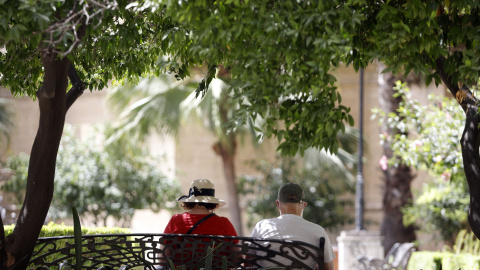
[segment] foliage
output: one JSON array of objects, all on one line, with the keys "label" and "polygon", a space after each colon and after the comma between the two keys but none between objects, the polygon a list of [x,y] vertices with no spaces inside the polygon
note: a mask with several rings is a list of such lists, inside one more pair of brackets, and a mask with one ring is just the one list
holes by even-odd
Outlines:
[{"label": "foliage", "polygon": [[[83,269],[84,265],[83,256],[83,252],[82,241],[83,243],[82,234],[82,228],[78,214],[76,208],[72,207],[73,220],[74,224],[73,228],[74,230],[74,240],[75,258],[74,262],[69,263],[68,260],[65,260],[57,266],[59,270],[65,269],[69,269],[73,268],[74,269],[79,270]],[[156,269],[152,265],[145,260],[143,260],[147,269]],[[117,248],[125,248],[120,245],[113,245]],[[105,269],[105,266],[100,266],[102,267],[97,268],[98,270]],[[39,269],[48,269],[48,267],[43,266]],[[51,256],[49,256],[49,259],[52,259]],[[109,247],[112,244],[108,244]],[[90,254],[91,257],[94,254]],[[88,263],[84,264],[88,266]],[[106,269],[111,269],[110,267]],[[134,256],[137,254],[133,254]]]},{"label": "foliage", "polygon": [[407,268],[408,270],[427,269],[477,269],[480,265],[480,256],[473,255],[469,254],[454,254],[447,252],[439,252],[420,251],[412,253]]},{"label": "foliage", "polygon": [[[0,72],[2,76],[0,84],[7,87],[16,95],[27,94],[33,97],[41,82],[43,73],[40,55],[44,50],[51,50],[67,56],[73,61],[80,72],[80,76],[90,89],[103,89],[113,77],[119,79],[125,77],[133,79],[141,74],[147,73],[153,68],[160,55],[162,44],[157,41],[169,42],[169,38],[163,36],[172,26],[169,21],[164,19],[158,5],[152,1],[142,1],[138,3],[126,0],[113,1],[107,0],[97,2],[88,0],[77,2],[57,0],[45,0],[41,1],[0,1],[0,26],[0,46],[7,50],[0,53]],[[82,27],[85,27],[85,36],[81,38]],[[74,51],[71,50],[74,45],[78,45]],[[169,52],[165,49],[162,54]]]},{"label": "foliage", "polygon": [[[61,254],[48,256],[48,261],[53,261],[55,260],[60,261],[58,269],[70,269],[71,266],[74,269],[82,269],[83,262],[82,261],[82,235],[95,234],[122,234],[129,233],[129,230],[125,228],[111,228],[113,227],[105,228],[106,227],[86,228],[81,226],[78,215],[75,208],[72,208],[74,226],[68,226],[51,223],[42,227],[40,237],[46,237],[63,236],[74,235],[74,242],[69,244],[75,245],[75,264],[71,265],[67,260],[61,261],[61,259],[65,257]],[[8,235],[12,233],[15,225],[7,225],[9,226],[4,226],[5,234]],[[56,249],[60,249],[66,246],[68,240],[65,239],[63,243],[57,241]],[[48,267],[42,266],[35,268],[38,269],[48,269]],[[48,252],[51,250],[47,249],[42,252]],[[84,247],[85,251],[91,251]],[[37,252],[40,247],[36,247]]]},{"label": "foliage", "polygon": [[6,142],[7,145],[8,143],[10,138],[10,134],[13,126],[13,119],[14,117],[10,108],[11,104],[10,100],[4,98],[0,98],[0,142]]},{"label": "foliage", "polygon": [[[272,218],[278,216],[278,212],[275,201],[276,200],[279,187],[284,183],[290,182],[297,183],[305,190],[305,196],[308,204],[304,211],[303,217],[307,220],[319,224],[324,227],[333,229],[353,221],[345,207],[351,206],[352,202],[345,195],[354,191],[353,178],[343,177],[339,177],[328,163],[316,163],[318,166],[312,166],[299,159],[284,157],[286,158],[277,158],[277,162],[271,163],[266,161],[252,162],[260,174],[256,176],[250,175],[243,176],[238,183],[238,190],[247,200],[248,225],[253,226],[260,220],[266,218]],[[311,149],[308,151],[315,151]]]},{"label": "foliage", "polygon": [[75,256],[75,263],[74,268],[79,270],[83,267],[82,254],[82,233],[80,220],[78,214],[78,213],[75,207],[72,207],[73,218],[74,226],[74,236]]},{"label": "foliage", "polygon": [[164,74],[157,77],[141,79],[139,83],[135,85],[129,84],[114,87],[107,95],[107,102],[110,108],[119,115],[118,119],[119,123],[115,125],[116,127],[108,138],[108,142],[118,141],[125,137],[132,138],[140,143],[145,141],[146,137],[155,132],[159,134],[177,134],[181,122],[182,112],[180,105],[193,90],[192,79],[180,81],[176,80],[173,75],[166,75]]},{"label": "foliage", "polygon": [[[68,226],[64,224],[56,224],[51,222],[43,226],[39,237],[48,237],[63,236],[74,235],[74,230],[73,226]],[[125,234],[130,233],[129,229],[125,228],[113,227],[86,227],[82,226],[82,235],[103,234]],[[5,235],[8,235],[12,233],[15,226],[13,223],[12,225],[8,225],[4,226],[5,231]]]},{"label": "foliage", "polygon": [[457,234],[456,238],[455,243],[453,247],[445,246],[444,249],[445,251],[454,253],[455,254],[469,254],[473,255],[480,256],[480,240],[477,239],[473,232],[470,232],[464,229]]},{"label": "foliage", "polygon": [[5,183],[1,186],[1,190],[8,193],[12,198],[14,204],[20,204],[23,200],[25,196],[26,182],[28,172],[29,156],[23,153],[20,153],[16,155],[12,155],[8,156],[2,167],[8,168],[14,172],[10,180]]},{"label": "foliage", "polygon": [[[164,1],[167,5],[166,14],[186,29],[189,56],[194,59],[203,59],[210,64],[221,65],[228,69],[232,79],[231,83],[234,97],[240,106],[235,113],[235,119],[230,122],[230,129],[248,122],[250,117],[266,119],[262,124],[263,135],[269,137],[275,134],[280,142],[278,149],[283,153],[293,155],[298,151],[302,152],[309,146],[324,147],[329,150],[336,151],[338,147],[335,135],[340,131],[344,130],[346,121],[353,125],[353,117],[349,116],[349,109],[339,104],[342,98],[334,85],[335,79],[329,72],[340,63],[342,55],[350,50],[347,41],[352,35],[354,26],[360,22],[361,14],[352,13],[350,7],[329,2],[324,4],[326,10],[331,8],[328,12],[320,13],[317,6],[310,2],[297,2],[273,3],[266,1],[235,1],[207,3],[209,1]],[[341,20],[337,27],[332,27],[325,22]],[[278,120],[284,122],[284,126],[277,125]]]},{"label": "foliage", "polygon": [[[195,118],[206,125],[224,146],[232,147],[229,135],[233,133],[225,129],[225,124],[229,119],[233,119],[235,110],[238,106],[231,98],[228,93],[230,87],[224,79],[212,79],[207,92],[202,99],[198,99],[194,90],[199,80],[195,77],[180,81],[175,80],[173,75],[164,74],[157,77],[141,79],[138,85],[130,85],[118,86],[108,93],[107,102],[112,109],[119,113],[119,122],[108,139],[109,143],[124,137],[135,138],[142,142],[155,131],[162,135],[167,134],[176,135],[183,120],[187,122],[190,117]],[[245,131],[245,126],[238,126],[233,134],[242,135]],[[248,125],[251,131],[253,125]]]},{"label": "foliage", "polygon": [[[33,96],[40,84],[43,72],[38,47],[59,52],[72,60],[90,89],[102,89],[111,79],[137,81],[140,76],[151,73],[158,75],[164,71],[174,72],[179,79],[187,77],[191,66],[205,66],[207,71],[197,94],[204,94],[217,66],[222,66],[230,72],[233,95],[240,106],[230,124],[232,129],[252,118],[268,119],[262,125],[265,136],[277,136],[281,153],[292,155],[309,147],[324,148],[335,153],[339,146],[334,136],[345,128],[345,123],[354,124],[349,109],[341,105],[341,97],[337,90],[332,71],[342,63],[351,64],[357,69],[377,60],[386,63],[391,71],[408,73],[412,70],[427,75],[427,82],[440,82],[435,61],[441,56],[446,57],[446,72],[452,75],[453,85],[458,81],[474,85],[479,75],[480,54],[479,3],[472,1],[366,1],[362,0],[308,1],[289,1],[278,2],[254,0],[250,1],[194,1],[150,0],[88,1],[74,2],[55,0],[37,1],[0,1],[0,45],[7,49],[0,53],[0,85],[6,86],[17,95],[24,93]],[[76,31],[84,25],[86,36],[81,39]],[[72,14],[80,14],[68,21]],[[73,45],[79,46],[71,51]]]},{"label": "foliage", "polygon": [[[449,240],[461,229],[467,227],[467,215],[469,200],[468,188],[463,168],[463,160],[459,141],[462,133],[462,126],[465,120],[465,115],[454,99],[429,96],[429,105],[423,107],[418,101],[412,100],[408,89],[405,85],[398,82],[395,89],[404,97],[396,114],[392,113],[387,116],[384,124],[403,133],[409,133],[408,137],[399,133],[392,138],[385,134],[381,135],[382,142],[388,140],[391,144],[394,155],[389,161],[389,166],[396,166],[400,163],[428,172],[433,180],[424,184],[421,193],[417,194],[416,198],[412,206],[404,207],[404,223],[408,225],[419,222],[429,231],[439,230],[444,239]],[[377,112],[377,115],[385,116],[383,112]],[[380,117],[380,122],[383,122],[384,117]]]},{"label": "foliage", "polygon": [[[236,122],[246,122],[249,116],[268,119],[264,125],[265,136],[276,135],[280,142],[279,149],[282,153],[293,154],[310,146],[324,147],[328,150],[337,150],[335,134],[344,128],[343,121],[354,122],[347,109],[337,104],[341,99],[334,85],[335,79],[330,72],[342,63],[351,64],[357,69],[377,60],[387,63],[390,70],[407,74],[412,70],[427,75],[427,83],[435,79],[436,83],[441,82],[436,70],[436,60],[441,56],[447,57],[446,65],[447,73],[453,74],[453,83],[460,81],[469,84],[474,83],[478,77],[477,65],[480,60],[477,43],[479,39],[478,22],[479,4],[469,1],[440,2],[436,1],[330,1],[284,1],[280,2],[258,1],[179,1],[165,0],[167,16],[187,29],[185,35],[189,45],[188,50],[192,59],[202,59],[211,64],[220,64],[229,69],[232,79],[233,91],[241,106],[237,113]],[[283,121],[283,128],[275,126],[277,120]],[[182,44],[172,44],[183,49]]]},{"label": "foliage", "polygon": [[[140,150],[134,155],[113,150],[118,148],[113,147],[106,151],[101,148],[98,143],[98,133],[94,132],[84,141],[80,141],[74,135],[74,129],[67,125],[65,129],[57,160],[55,193],[49,214],[50,218],[55,220],[71,216],[71,210],[73,206],[77,207],[80,216],[84,219],[92,219],[94,224],[106,224],[107,217],[113,218],[118,224],[128,225],[133,215],[135,209],[149,208],[155,211],[170,207],[165,203],[172,201],[180,193],[178,183],[164,176],[155,160],[147,154],[144,150]],[[17,203],[21,203],[25,189],[28,163],[28,156],[21,155],[10,158],[6,165],[12,165],[11,169],[16,172],[12,180],[7,183],[4,190],[16,194]]]}]

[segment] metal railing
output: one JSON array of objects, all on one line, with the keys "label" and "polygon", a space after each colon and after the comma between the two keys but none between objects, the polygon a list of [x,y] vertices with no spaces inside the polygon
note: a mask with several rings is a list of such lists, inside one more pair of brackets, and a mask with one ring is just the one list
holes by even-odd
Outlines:
[{"label": "metal railing", "polygon": [[[222,269],[222,263],[227,263],[228,269],[256,269],[266,265],[285,267],[285,269],[311,269],[312,265],[318,264],[321,270],[323,268],[324,240],[317,246],[298,241],[283,240],[261,239],[246,237],[235,237],[211,235],[151,234],[110,234],[106,235],[82,235],[82,257],[84,264],[84,269],[97,269],[103,266],[108,266],[114,269],[126,269],[143,266],[146,270],[170,266],[166,258],[171,260],[176,266],[185,265],[187,269],[196,269],[203,268],[210,248],[210,253],[212,265],[212,269]],[[55,237],[39,238],[34,252],[31,259],[31,267],[35,268],[39,266],[55,267],[64,262],[73,263],[75,257],[74,236]]]}]

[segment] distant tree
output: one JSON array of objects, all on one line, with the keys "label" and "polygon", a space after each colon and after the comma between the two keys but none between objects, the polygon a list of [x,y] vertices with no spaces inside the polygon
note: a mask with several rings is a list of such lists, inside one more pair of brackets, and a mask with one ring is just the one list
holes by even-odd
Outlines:
[{"label": "distant tree", "polygon": [[[411,184],[415,178],[411,167],[401,163],[399,166],[392,166],[386,167],[382,164],[383,179],[384,183],[383,190],[383,216],[380,229],[383,240],[384,251],[387,252],[392,248],[395,243],[412,242],[416,240],[415,227],[411,225],[407,226],[402,222],[403,218],[402,207],[409,205],[413,197],[412,194]],[[410,84],[419,84],[420,78],[411,73],[405,77],[400,75],[395,76],[392,72],[383,72],[386,67],[382,63],[378,63],[378,91],[379,105],[380,109],[391,117],[396,114],[403,96],[394,89],[395,83],[399,80],[403,80]],[[408,133],[395,129],[385,123],[379,126],[383,136],[395,136],[398,134],[408,135]],[[389,141],[382,141],[383,154],[381,160],[383,163],[394,155]]]},{"label": "distant tree", "polygon": [[[105,150],[99,143],[95,143],[103,134],[96,132],[90,134],[90,138],[79,141],[72,127],[67,125],[60,145],[57,162],[55,195],[52,202],[48,217],[54,220],[72,217],[71,207],[76,207],[81,218],[92,222],[98,226],[106,226],[107,218],[111,218],[117,226],[128,227],[136,209],[148,208],[156,211],[167,208],[165,202],[173,201],[180,193],[178,182],[166,178],[159,168],[159,160],[151,157],[142,149],[135,155],[116,152],[114,147]],[[9,157],[5,166],[16,172],[11,180],[2,186],[2,190],[13,194],[16,199],[16,204],[21,204],[24,196],[27,179],[28,157],[25,153]]]},{"label": "distant tree", "polygon": [[297,183],[303,187],[308,205],[305,209],[304,218],[331,230],[354,221],[348,210],[353,204],[349,197],[355,189],[353,172],[357,161],[354,155],[358,138],[358,131],[347,127],[346,134],[339,134],[340,147],[337,155],[313,149],[307,149],[304,157],[277,157],[276,161],[271,163],[267,161],[252,161],[251,165],[256,168],[258,175],[243,175],[238,184],[238,190],[247,202],[248,226],[254,226],[259,220],[278,216],[278,210],[275,203],[279,187],[283,184],[289,182]]},{"label": "distant tree", "polygon": [[[429,97],[430,105],[422,105],[417,101],[412,99],[406,84],[397,83],[395,90],[400,100],[399,107],[396,111],[385,115],[385,119],[382,123],[398,133],[390,137],[387,133],[382,135],[382,141],[392,146],[392,156],[385,165],[392,168],[407,166],[428,172],[431,179],[423,185],[422,189],[417,195],[415,200],[402,208],[404,214],[403,223],[407,226],[415,225],[428,232],[438,231],[447,243],[453,243],[456,234],[462,229],[467,228],[467,215],[469,202],[468,189],[463,168],[463,159],[459,142],[462,135],[462,124],[465,120],[465,115],[456,103],[456,101],[449,98],[432,96]],[[384,111],[379,113],[384,115]]]}]

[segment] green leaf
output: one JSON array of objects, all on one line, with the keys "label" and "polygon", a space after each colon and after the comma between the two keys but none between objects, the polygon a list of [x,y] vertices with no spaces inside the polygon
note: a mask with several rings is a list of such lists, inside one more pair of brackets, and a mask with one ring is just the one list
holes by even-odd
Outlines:
[{"label": "green leaf", "polygon": [[354,119],[349,113],[348,117],[348,121],[349,125],[353,127],[354,125]]},{"label": "green leaf", "polygon": [[79,270],[82,269],[83,265],[82,256],[82,230],[79,217],[77,211],[76,207],[72,207],[73,218],[74,228],[75,249],[75,259],[76,257],[75,269]]}]

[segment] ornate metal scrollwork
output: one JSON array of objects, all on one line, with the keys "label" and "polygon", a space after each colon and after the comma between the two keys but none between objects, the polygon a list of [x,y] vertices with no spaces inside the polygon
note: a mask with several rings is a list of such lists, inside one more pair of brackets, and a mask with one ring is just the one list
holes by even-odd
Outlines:
[{"label": "ornate metal scrollwork", "polygon": [[[210,253],[213,269],[222,269],[222,263],[227,263],[227,268],[242,269],[252,269],[261,268],[263,262],[267,262],[272,266],[282,266],[286,269],[310,269],[308,262],[315,262],[323,266],[323,248],[299,241],[258,239],[247,237],[236,237],[205,235],[153,234],[118,234],[114,235],[84,235],[82,239],[84,269],[96,269],[102,266],[109,266],[115,269],[143,266],[147,269],[153,269],[161,266],[169,268],[168,258],[176,265],[185,265],[187,269],[196,269],[205,267],[206,256]],[[73,235],[63,237],[51,237],[39,239],[31,260],[31,267],[45,266],[50,267],[56,267],[61,263],[66,261],[72,264],[75,258]],[[321,249],[320,256],[316,254]]]}]

